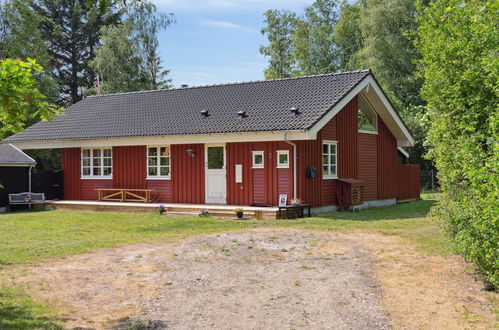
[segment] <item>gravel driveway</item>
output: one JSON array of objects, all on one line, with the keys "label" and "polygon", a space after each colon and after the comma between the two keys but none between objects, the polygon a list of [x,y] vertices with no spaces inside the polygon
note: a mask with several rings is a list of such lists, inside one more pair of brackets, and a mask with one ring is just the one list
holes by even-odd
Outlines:
[{"label": "gravel driveway", "polygon": [[184,242],[174,250],[173,258],[160,266],[162,286],[155,297],[144,302],[141,311],[118,327],[126,328],[132,325],[146,325],[152,328],[197,329],[292,329],[299,328],[328,329],[382,329],[391,327],[391,322],[386,317],[379,303],[380,289],[373,279],[371,271],[371,257],[363,246],[343,242],[340,235],[332,242],[331,235],[295,230],[261,230],[248,233],[227,233],[200,237]]}]

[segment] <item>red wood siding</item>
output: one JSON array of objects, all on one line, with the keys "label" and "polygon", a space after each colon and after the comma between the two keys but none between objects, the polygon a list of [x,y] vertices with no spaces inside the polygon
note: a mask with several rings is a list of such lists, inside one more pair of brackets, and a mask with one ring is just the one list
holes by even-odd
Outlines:
[{"label": "red wood siding", "polygon": [[[172,167],[171,171],[173,191],[173,203],[182,203],[203,204],[205,201],[205,175],[204,152],[204,144],[185,144],[181,145],[171,145],[171,159]],[[190,157],[185,150],[190,149],[194,150],[195,157]]]},{"label": "red wood siding", "polygon": [[[227,159],[227,204],[242,205],[249,205],[255,203],[273,205],[277,205],[279,194],[287,194],[289,201],[293,195],[293,153],[292,146],[284,142],[262,142],[260,143],[229,143],[226,145]],[[289,155],[290,167],[285,169],[281,168],[277,169],[277,150],[289,150]],[[264,169],[252,169],[252,151],[264,151]],[[235,183],[235,164],[243,164],[243,183]]]},{"label": "red wood siding", "polygon": [[158,202],[165,203],[173,203],[173,195],[172,184],[171,180],[147,180],[147,189],[150,189],[155,190],[155,194],[156,194],[158,198]]},{"label": "red wood siding", "polygon": [[81,153],[80,148],[65,148],[61,150],[61,161],[63,172],[63,179],[64,199],[69,200],[77,200],[81,199],[80,192],[80,176],[81,160],[80,162]]},{"label": "red wood siding", "polygon": [[378,124],[378,180],[378,199],[397,198],[397,177],[398,173],[397,154],[397,141],[383,122],[379,119]]},{"label": "red wood siding", "polygon": [[[253,178],[251,166],[252,166],[252,143],[226,143],[226,168],[227,190],[227,204],[240,205],[249,205],[253,203]],[[237,164],[242,164],[242,183],[235,183],[235,169]]]},{"label": "red wood siding", "polygon": [[98,201],[98,194],[96,189],[101,188],[113,188],[113,180],[109,179],[81,179],[81,200],[87,200]]},{"label": "red wood siding", "polygon": [[377,178],[378,173],[377,168],[377,135],[363,133],[359,133],[358,142],[358,162],[359,160],[358,171],[359,174],[358,179],[362,180],[364,184],[364,200],[376,200],[378,195]]},{"label": "red wood siding", "polygon": [[264,169],[252,169],[253,175],[252,174],[253,184],[253,203],[258,204],[266,204],[265,191],[265,173]]},{"label": "red wood siding", "polygon": [[146,178],[146,146],[125,146],[121,147],[113,147],[112,153],[113,163],[113,188],[147,189]]},{"label": "red wood siding", "polygon": [[358,145],[358,100],[356,96],[336,115],[337,119],[338,141],[338,178],[358,178],[358,153],[357,149]]},{"label": "red wood siding", "polygon": [[420,197],[420,165],[398,165],[398,194],[397,199],[402,200],[416,199]]},{"label": "red wood siding", "polygon": [[[320,140],[309,140],[305,141],[294,141],[297,145],[297,175],[298,197],[302,199],[305,203],[309,203],[313,206],[318,206],[322,205],[322,166],[321,162],[322,156],[322,146]],[[315,178],[308,178],[306,172],[308,167],[316,167],[316,174]]]}]

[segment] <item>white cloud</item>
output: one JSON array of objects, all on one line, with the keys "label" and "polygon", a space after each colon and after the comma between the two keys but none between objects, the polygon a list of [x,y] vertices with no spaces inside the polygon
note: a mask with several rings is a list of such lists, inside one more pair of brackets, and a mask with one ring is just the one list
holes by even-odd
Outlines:
[{"label": "white cloud", "polygon": [[243,26],[235,23],[233,23],[226,21],[219,21],[209,20],[205,20],[201,22],[204,25],[216,27],[232,29],[245,29]]}]

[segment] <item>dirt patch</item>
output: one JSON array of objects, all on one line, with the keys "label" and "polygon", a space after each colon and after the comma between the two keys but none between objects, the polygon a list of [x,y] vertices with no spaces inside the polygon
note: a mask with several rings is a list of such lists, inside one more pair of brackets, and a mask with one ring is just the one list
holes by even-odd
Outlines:
[{"label": "dirt patch", "polygon": [[102,249],[91,253],[69,257],[33,266],[12,268],[0,275],[5,281],[27,288],[39,301],[46,302],[60,310],[67,328],[119,328],[135,322],[148,323],[158,328],[333,328],[340,329],[377,328],[438,329],[493,328],[497,326],[494,307],[495,294],[482,291],[482,285],[466,273],[466,264],[458,257],[425,256],[402,238],[368,233],[347,234],[287,229],[258,229],[203,236],[176,243],[154,243],[136,244],[114,249]]}]

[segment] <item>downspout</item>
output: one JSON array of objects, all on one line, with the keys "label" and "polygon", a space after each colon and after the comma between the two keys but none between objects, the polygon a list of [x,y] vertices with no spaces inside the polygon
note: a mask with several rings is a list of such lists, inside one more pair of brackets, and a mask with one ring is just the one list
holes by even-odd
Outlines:
[{"label": "downspout", "polygon": [[284,135],[284,140],[285,142],[293,147],[293,198],[297,198],[297,144],[287,139],[288,132],[287,131]]}]

